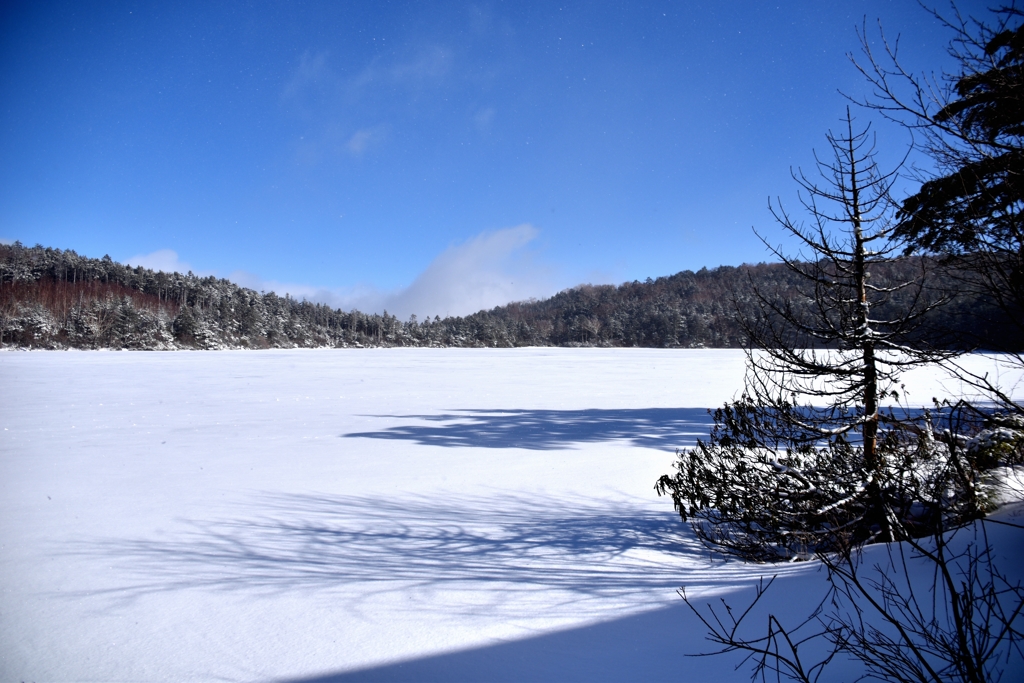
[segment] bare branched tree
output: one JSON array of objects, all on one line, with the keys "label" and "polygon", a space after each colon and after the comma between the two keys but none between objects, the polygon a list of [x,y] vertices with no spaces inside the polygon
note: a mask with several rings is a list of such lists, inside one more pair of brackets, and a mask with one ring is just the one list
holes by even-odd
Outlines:
[{"label": "bare branched tree", "polygon": [[[867,679],[887,681],[998,681],[1008,660],[1023,658],[1024,585],[998,569],[987,527],[1004,522],[982,517],[997,503],[1000,467],[1024,462],[1024,410],[1005,386],[956,364],[956,356],[910,343],[923,314],[943,302],[919,282],[887,282],[875,275],[883,261],[916,252],[943,255],[963,286],[989,298],[1024,331],[1024,247],[1021,217],[1024,212],[1024,32],[1021,12],[1012,6],[997,9],[995,26],[961,18],[954,7],[952,54],[962,67],[960,73],[935,79],[915,76],[900,65],[897,45],[883,39],[880,59],[861,32],[865,60],[858,64],[876,92],[862,104],[912,129],[938,167],[915,194],[896,205],[891,196],[894,175],[878,173],[864,133],[855,134],[848,112],[846,135],[828,137],[836,161],[820,165],[824,186],[797,174],[811,226],[807,229],[779,207],[772,210],[778,220],[811,254],[794,258],[772,251],[811,285],[805,300],[794,301],[759,292],[762,315],[749,329],[752,343],[744,397],[717,410],[711,439],[680,455],[675,474],[661,478],[655,488],[669,495],[704,543],[751,560],[817,557],[828,571],[828,594],[807,619],[790,625],[763,610],[770,582],[761,582],[749,607],[700,605],[680,591],[721,652],[744,652],[754,664],[754,678],[818,681],[837,656],[861,662]],[[899,373],[913,364],[944,362],[1003,409],[995,415],[957,397],[916,415],[879,408],[886,399],[902,399]],[[898,317],[877,320],[878,302],[907,295]],[[865,549],[870,541],[893,541],[883,548]]]},{"label": "bare branched tree", "polygon": [[[815,610],[800,623],[786,623],[774,614],[763,614],[764,597],[774,580],[758,582],[755,599],[745,608],[734,608],[723,600],[718,606],[698,603],[681,590],[682,598],[707,629],[708,639],[719,647],[708,655],[741,652],[754,664],[753,679],[787,679],[813,683],[823,676],[835,678],[827,668],[837,658],[851,659],[862,664],[864,674],[857,679],[904,683],[947,681],[974,683],[998,681],[1008,662],[1023,658],[1021,643],[1024,636],[1024,585],[999,570],[984,521],[959,530],[891,544],[869,565],[860,549],[851,546],[820,556],[828,572],[830,590]],[[755,631],[760,620],[767,619],[767,630]]]},{"label": "bare branched tree", "polygon": [[[925,418],[881,409],[886,398],[901,399],[900,373],[909,368],[950,358],[949,352],[923,347],[916,333],[925,315],[946,300],[926,288],[924,274],[912,280],[888,280],[880,266],[902,255],[891,191],[897,175],[878,170],[870,130],[856,131],[848,110],[841,134],[828,134],[831,157],[818,160],[819,180],[795,173],[808,223],[799,222],[776,202],[771,209],[781,227],[802,246],[796,258],[769,244],[769,249],[805,283],[802,300],[787,299],[773,292],[756,291],[761,314],[747,326],[750,343],[745,391],[741,399],[714,412],[715,425],[708,441],[680,454],[675,474],[661,477],[655,488],[671,496],[678,511],[706,544],[752,559],[773,560],[804,556],[846,544],[899,538],[923,523],[920,502],[913,498],[921,489],[922,468],[908,466],[908,460],[932,457],[921,436],[932,433]],[[879,318],[875,311],[899,298],[896,317]]]},{"label": "bare branched tree", "polygon": [[[929,10],[953,34],[947,51],[957,64],[956,72],[934,76],[915,73],[901,62],[897,40],[889,40],[879,27],[879,38],[873,45],[866,30],[860,31],[861,57],[850,57],[872,87],[872,94],[857,102],[914,131],[920,147],[935,165],[916,173],[922,187],[901,203],[897,234],[907,241],[907,249],[945,255],[945,263],[966,289],[990,299],[1017,330],[1018,346],[1002,350],[1019,352],[1024,339],[1024,13],[1013,3],[993,10],[990,21],[963,16],[953,4],[949,17]],[[955,366],[954,371],[1002,406],[1005,413],[1024,415],[1024,407],[992,378]],[[1024,365],[1024,357],[1017,352],[1015,366]]]},{"label": "bare branched tree", "polygon": [[[737,652],[745,655],[740,665],[749,662],[753,663],[752,680],[760,679],[766,682],[770,677],[780,680],[784,678],[809,683],[815,683],[838,652],[835,646],[816,657],[809,656],[807,650],[813,648],[827,636],[828,630],[821,622],[820,617],[829,603],[831,591],[807,618],[797,625],[785,624],[774,614],[761,615],[762,600],[777,578],[773,577],[767,581],[762,577],[755,586],[756,596],[744,609],[736,609],[723,598],[717,606],[707,603],[702,605],[689,597],[684,586],[678,592],[693,613],[707,629],[707,640],[720,647],[715,651],[703,653],[697,656],[709,656]],[[763,635],[747,636],[750,621],[762,619],[767,620],[767,628]]]}]

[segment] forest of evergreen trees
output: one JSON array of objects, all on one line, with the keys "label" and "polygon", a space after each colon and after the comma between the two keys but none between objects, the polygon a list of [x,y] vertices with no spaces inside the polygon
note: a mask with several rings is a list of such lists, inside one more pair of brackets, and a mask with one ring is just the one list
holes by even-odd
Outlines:
[{"label": "forest of evergreen trees", "polygon": [[[29,348],[198,349],[397,346],[515,347],[520,346],[627,346],[669,348],[745,346],[744,320],[751,321],[757,310],[755,291],[784,299],[797,307],[813,304],[813,293],[800,290],[800,280],[782,264],[726,266],[611,286],[581,285],[540,301],[518,302],[465,316],[402,321],[391,315],[337,310],[325,305],[246,289],[224,279],[154,271],[53,248],[0,245],[0,346]],[[962,295],[954,277],[931,265],[914,256],[886,264],[892,278],[925,277],[931,297],[952,299],[932,314],[923,343],[945,346],[1019,351],[1024,345],[990,302]],[[907,306],[896,293],[891,303],[894,307]]]}]

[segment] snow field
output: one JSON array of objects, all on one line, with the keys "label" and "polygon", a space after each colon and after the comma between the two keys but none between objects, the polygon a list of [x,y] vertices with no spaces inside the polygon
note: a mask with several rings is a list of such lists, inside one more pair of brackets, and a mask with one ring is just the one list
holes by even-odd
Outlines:
[{"label": "snow field", "polygon": [[[655,478],[669,471],[677,447],[689,446],[709,429],[706,411],[734,397],[743,384],[743,352],[728,350],[564,349],[370,349],[212,352],[41,352],[0,354],[0,680],[186,681],[191,680],[749,680],[733,658],[684,658],[704,648],[703,632],[674,592],[684,583],[691,594],[728,595],[749,588],[767,569],[708,556],[653,490]],[[812,606],[824,579],[811,563],[778,568],[778,604],[795,613]],[[956,387],[936,373],[916,371],[906,378],[911,399],[923,403]],[[972,357],[972,367],[990,367],[993,358]]]}]

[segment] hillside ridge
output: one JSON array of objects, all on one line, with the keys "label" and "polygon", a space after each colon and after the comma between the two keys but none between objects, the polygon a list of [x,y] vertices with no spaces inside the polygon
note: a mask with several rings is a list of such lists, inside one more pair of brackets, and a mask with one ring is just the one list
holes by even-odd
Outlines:
[{"label": "hillside ridge", "polygon": [[[808,298],[798,277],[781,263],[715,267],[616,285],[579,285],[542,300],[514,302],[465,316],[402,321],[388,314],[369,314],[245,288],[222,278],[160,271],[82,256],[72,250],[0,244],[0,347],[112,349],[202,349],[403,346],[439,347],[624,346],[664,348],[741,347],[747,343],[743,322],[757,315],[755,290],[800,303]],[[1003,350],[1022,349],[1021,340],[1011,338],[994,305],[960,294],[938,312],[923,343]],[[936,270],[930,277],[929,289],[938,297],[957,292],[956,283]],[[920,271],[920,256],[885,263],[894,274]],[[886,305],[896,307],[904,303],[895,298]]]}]

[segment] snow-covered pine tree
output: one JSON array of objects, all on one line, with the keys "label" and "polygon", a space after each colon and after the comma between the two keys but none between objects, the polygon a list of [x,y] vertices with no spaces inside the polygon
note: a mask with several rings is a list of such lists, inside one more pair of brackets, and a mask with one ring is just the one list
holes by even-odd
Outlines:
[{"label": "snow-covered pine tree", "polygon": [[[927,417],[883,409],[885,399],[901,399],[900,373],[911,367],[944,359],[949,353],[922,346],[918,332],[923,316],[944,301],[927,294],[922,278],[889,280],[880,265],[899,257],[901,245],[893,239],[896,208],[889,195],[898,173],[880,173],[868,128],[856,132],[848,109],[841,134],[828,134],[831,157],[817,160],[819,180],[795,173],[808,223],[798,221],[777,204],[771,208],[782,229],[798,242],[803,253],[794,258],[769,245],[769,249],[804,283],[799,298],[754,288],[760,315],[746,323],[750,342],[745,390],[742,398],[716,411],[710,439],[680,453],[674,473],[658,479],[657,492],[670,495],[683,520],[691,523],[701,541],[715,548],[757,560],[790,559],[853,544],[904,537],[931,526],[937,514],[974,515],[970,505],[949,507],[943,497],[948,489],[971,490],[976,481],[969,463],[955,462],[965,453],[935,440]],[[878,317],[878,308],[897,297],[904,303],[895,316]]]}]

